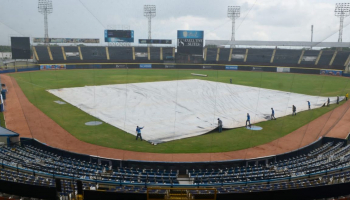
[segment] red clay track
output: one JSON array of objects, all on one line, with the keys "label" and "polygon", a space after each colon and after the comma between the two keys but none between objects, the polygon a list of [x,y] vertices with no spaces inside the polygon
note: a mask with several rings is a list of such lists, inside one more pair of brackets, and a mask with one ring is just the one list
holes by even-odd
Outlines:
[{"label": "red clay track", "polygon": [[18,85],[15,79],[6,75],[0,75],[3,84],[4,82],[9,90],[7,94],[5,117],[7,128],[16,132],[22,137],[34,138],[50,146],[79,153],[117,159],[130,160],[164,161],[173,162],[177,162],[212,161],[253,158],[279,154],[298,149],[313,142],[322,136],[327,136],[345,139],[350,131],[350,101],[339,107],[327,113],[306,125],[291,133],[283,137],[266,144],[260,145],[255,147],[237,151],[218,153],[197,153],[165,154],[155,153],[135,152],[104,147],[87,143],[77,139],[47,116],[32,104],[28,100]]}]

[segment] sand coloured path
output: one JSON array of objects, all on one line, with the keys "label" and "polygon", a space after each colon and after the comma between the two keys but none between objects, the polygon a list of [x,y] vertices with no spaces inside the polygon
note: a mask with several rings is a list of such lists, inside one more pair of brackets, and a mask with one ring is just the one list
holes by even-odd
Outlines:
[{"label": "sand coloured path", "polygon": [[285,153],[305,146],[313,142],[322,136],[341,138],[346,138],[350,130],[350,101],[335,109],[321,116],[315,120],[285,136],[268,143],[247,149],[229,152],[215,153],[191,153],[169,154],[137,152],[109,148],[91,144],[78,140],[68,132],[61,127],[37,108],[28,100],[18,85],[15,79],[3,73],[0,77],[9,90],[5,104],[6,111],[4,113],[5,115],[7,128],[16,132],[22,137],[34,138],[50,146],[79,153],[117,159],[128,160],[162,161],[173,162],[219,161],[224,160],[243,159],[247,159]]}]

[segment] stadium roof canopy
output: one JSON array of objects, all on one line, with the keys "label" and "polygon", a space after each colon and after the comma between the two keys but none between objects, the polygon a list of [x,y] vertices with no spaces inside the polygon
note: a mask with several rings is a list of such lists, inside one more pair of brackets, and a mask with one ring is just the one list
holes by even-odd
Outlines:
[{"label": "stadium roof canopy", "polygon": [[19,136],[19,134],[5,128],[1,127],[0,128],[0,137],[7,136],[13,137],[14,136]]},{"label": "stadium roof canopy", "polygon": [[343,43],[335,42],[316,42],[296,41],[258,41],[238,40],[234,41],[226,40],[205,40],[205,45],[218,45],[216,46],[225,45],[235,45],[256,46],[287,46],[308,47],[350,47],[350,42],[341,42]]}]

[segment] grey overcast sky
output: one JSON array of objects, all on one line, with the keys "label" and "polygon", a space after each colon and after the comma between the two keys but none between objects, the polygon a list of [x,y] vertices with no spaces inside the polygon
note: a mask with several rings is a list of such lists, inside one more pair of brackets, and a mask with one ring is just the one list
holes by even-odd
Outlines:
[{"label": "grey overcast sky", "polygon": [[[129,25],[130,29],[135,31],[135,43],[140,39],[147,38],[147,20],[143,15],[143,4],[149,4],[156,5],[157,15],[152,21],[152,39],[173,39],[174,44],[177,30],[205,30],[205,39],[224,39],[229,40],[231,35],[231,23],[227,16],[227,6],[241,6],[241,16],[236,21],[236,40],[272,40],[295,41],[310,41],[311,34],[310,25],[314,24],[314,41],[338,41],[339,18],[334,16],[335,3],[340,3],[349,1],[320,0],[191,0],[111,0],[53,0],[53,13],[49,15],[49,37],[78,38],[99,38],[104,46],[104,30],[111,26]],[[10,45],[10,36],[44,37],[44,22],[43,15],[38,12],[38,0],[0,0],[0,45]],[[350,16],[344,19],[343,42],[350,42]]]}]

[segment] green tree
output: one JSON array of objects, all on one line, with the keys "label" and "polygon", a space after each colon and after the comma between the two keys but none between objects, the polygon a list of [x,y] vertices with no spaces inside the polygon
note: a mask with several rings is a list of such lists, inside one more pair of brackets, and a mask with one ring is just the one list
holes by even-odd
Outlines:
[{"label": "green tree", "polygon": [[217,45],[206,45],[207,48],[217,48]]},{"label": "green tree", "polygon": [[0,52],[11,52],[11,47],[9,46],[0,46]]},{"label": "green tree", "polygon": [[[336,47],[332,47],[330,48],[325,48],[321,49],[326,51],[329,50],[338,50],[338,48]],[[350,48],[348,47],[344,47],[343,46],[342,51],[350,51]]]}]

